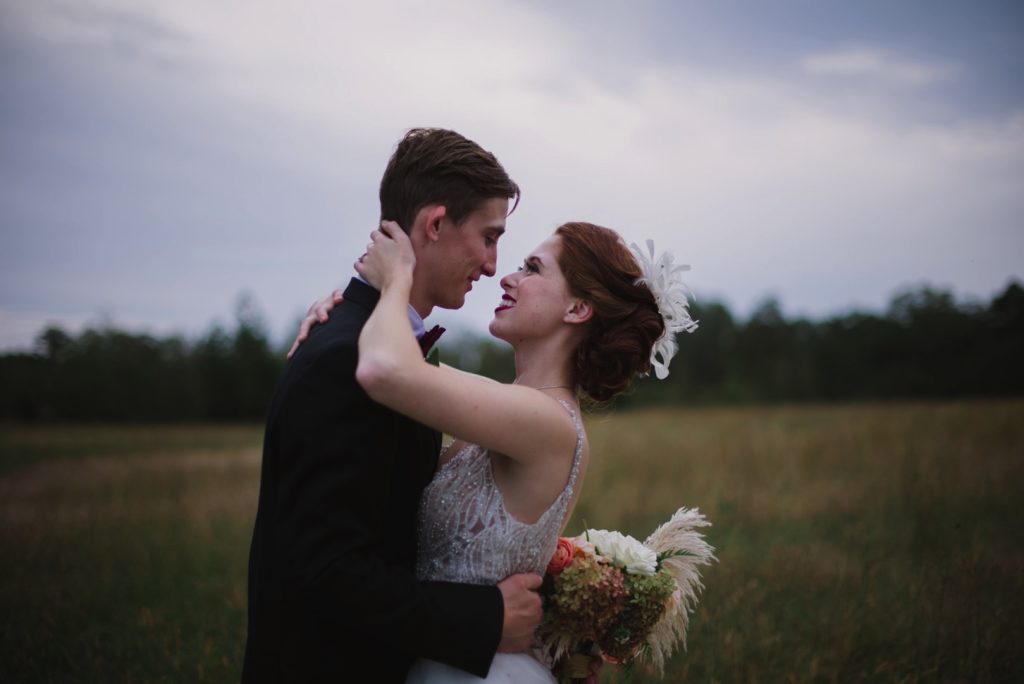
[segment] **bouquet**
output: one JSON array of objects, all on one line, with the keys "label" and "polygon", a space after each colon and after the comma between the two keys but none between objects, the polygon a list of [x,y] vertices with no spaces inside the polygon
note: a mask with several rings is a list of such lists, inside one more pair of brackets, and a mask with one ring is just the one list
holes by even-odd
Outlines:
[{"label": "bouquet", "polygon": [[650,661],[661,674],[666,661],[680,641],[684,646],[689,617],[696,604],[698,592],[703,588],[698,567],[714,561],[713,549],[695,528],[711,525],[698,510],[681,508],[642,543],[632,537],[613,531],[589,529],[575,538],[560,538],[541,587],[546,608],[538,634],[543,652],[550,659],[553,672],[561,683],[588,678],[591,659],[599,658],[612,663],[629,663],[638,657]]}]

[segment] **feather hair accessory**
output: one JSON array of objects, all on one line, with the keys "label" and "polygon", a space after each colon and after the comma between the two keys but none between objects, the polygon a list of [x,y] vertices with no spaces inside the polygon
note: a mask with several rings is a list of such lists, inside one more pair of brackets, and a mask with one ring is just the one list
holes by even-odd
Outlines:
[{"label": "feather hair accessory", "polygon": [[665,331],[654,344],[651,353],[651,363],[658,379],[665,379],[669,373],[668,367],[671,360],[679,349],[675,337],[680,332],[691,333],[697,329],[699,323],[691,318],[688,308],[692,294],[682,280],[681,273],[690,270],[690,265],[674,263],[674,255],[666,250],[656,257],[653,239],[647,239],[647,254],[634,243],[630,245],[643,275],[634,282],[638,285],[646,285],[654,296],[659,311],[665,323]]}]

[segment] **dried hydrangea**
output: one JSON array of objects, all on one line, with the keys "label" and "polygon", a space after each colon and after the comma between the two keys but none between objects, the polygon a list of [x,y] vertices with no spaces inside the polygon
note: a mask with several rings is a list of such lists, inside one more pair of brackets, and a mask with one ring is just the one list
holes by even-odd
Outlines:
[{"label": "dried hydrangea", "polygon": [[547,609],[540,629],[542,634],[570,633],[578,637],[595,639],[610,627],[624,606],[627,595],[623,574],[613,567],[589,556],[579,556],[557,576],[546,578],[542,592],[547,600]]},{"label": "dried hydrangea", "polygon": [[626,574],[624,581],[627,597],[621,612],[617,616],[609,630],[599,636],[597,640],[605,654],[615,660],[625,660],[635,655],[644,640],[654,626],[661,618],[676,587],[675,579],[668,572],[658,572],[652,575]]}]

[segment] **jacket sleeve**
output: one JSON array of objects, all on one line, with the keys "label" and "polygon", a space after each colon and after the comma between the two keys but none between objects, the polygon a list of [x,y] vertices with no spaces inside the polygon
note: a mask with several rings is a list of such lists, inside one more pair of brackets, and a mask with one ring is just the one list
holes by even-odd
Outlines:
[{"label": "jacket sleeve", "polygon": [[390,483],[394,471],[411,455],[400,452],[396,414],[369,399],[354,379],[356,349],[343,346],[320,356],[291,386],[291,395],[282,404],[280,418],[270,434],[280,458],[286,461],[278,490],[279,532],[296,584],[296,594],[318,621],[332,623],[355,643],[386,643],[410,656],[436,660],[485,677],[501,637],[503,602],[497,587],[437,582],[418,582],[408,569],[388,562],[382,553],[391,533],[387,528]]}]

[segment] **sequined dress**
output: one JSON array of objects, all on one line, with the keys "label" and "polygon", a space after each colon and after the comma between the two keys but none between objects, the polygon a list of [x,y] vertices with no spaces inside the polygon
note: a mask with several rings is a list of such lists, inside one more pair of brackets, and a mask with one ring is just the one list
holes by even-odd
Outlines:
[{"label": "sequined dress", "polygon": [[[518,521],[505,508],[503,497],[495,482],[488,450],[469,443],[442,466],[422,494],[419,514],[417,575],[419,579],[481,584],[496,584],[511,574],[528,573],[543,574],[556,546],[577,481],[583,446],[583,428],[577,412],[566,402],[559,400],[572,417],[577,435],[571,470],[565,487],[552,504],[534,524]],[[555,681],[547,668],[528,654],[499,654],[495,656],[488,677],[484,680],[443,664],[422,659],[415,662],[406,684],[431,684],[443,682],[530,682],[547,683]]]}]

